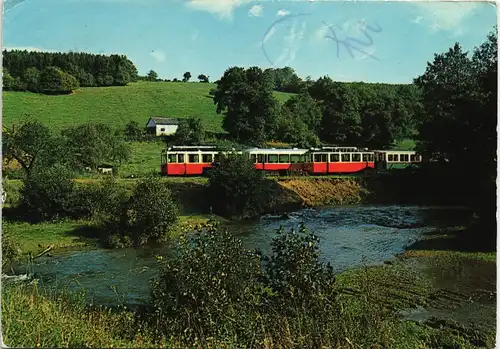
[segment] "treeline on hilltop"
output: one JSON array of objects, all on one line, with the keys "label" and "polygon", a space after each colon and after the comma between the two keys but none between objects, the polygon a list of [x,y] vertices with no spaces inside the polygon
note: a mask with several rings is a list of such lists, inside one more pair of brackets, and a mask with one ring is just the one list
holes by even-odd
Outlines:
[{"label": "treeline on hilltop", "polygon": [[133,62],[123,55],[99,55],[87,53],[77,53],[73,52],[65,53],[39,52],[15,50],[3,50],[3,89],[10,91],[27,91],[43,93],[67,93],[79,87],[110,86],[122,86],[137,80],[137,70]]}]

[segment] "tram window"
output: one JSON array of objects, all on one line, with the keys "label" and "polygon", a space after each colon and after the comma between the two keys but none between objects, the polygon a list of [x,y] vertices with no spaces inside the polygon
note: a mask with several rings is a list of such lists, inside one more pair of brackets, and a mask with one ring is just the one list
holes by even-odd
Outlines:
[{"label": "tram window", "polygon": [[268,161],[266,162],[271,163],[278,163],[278,155],[270,154],[268,154]]},{"label": "tram window", "polygon": [[178,154],[178,163],[184,163],[185,161],[185,159],[184,154]]},{"label": "tram window", "polygon": [[352,162],[360,162],[361,160],[361,154],[355,153],[353,154],[352,155]]},{"label": "tram window", "polygon": [[290,162],[293,163],[301,163],[299,162],[303,161],[303,156],[299,155],[290,155]]},{"label": "tram window", "polygon": [[401,157],[401,161],[408,162],[409,160],[409,155],[407,154],[401,154],[400,157]]},{"label": "tram window", "polygon": [[394,162],[398,162],[399,160],[399,154],[394,154],[393,156],[393,160]]},{"label": "tram window", "polygon": [[202,162],[205,163],[211,163],[212,161],[212,154],[202,154]]},{"label": "tram window", "polygon": [[330,154],[330,162],[339,162],[340,160],[340,155],[338,154]]},{"label": "tram window", "polygon": [[319,162],[319,163],[323,162],[327,162],[327,154],[314,154],[314,162]]},{"label": "tram window", "polygon": [[342,154],[342,158],[341,156],[342,162],[349,162],[351,161],[350,159],[350,155],[352,154]]},{"label": "tram window", "polygon": [[411,162],[415,162],[415,155],[413,154],[411,155],[410,156],[410,160]]},{"label": "tram window", "polygon": [[257,155],[256,154],[252,154],[251,153],[250,158],[252,162],[252,163],[256,163],[257,159]]},{"label": "tram window", "polygon": [[279,157],[279,163],[288,163],[290,162],[289,155],[287,154],[280,154]]},{"label": "tram window", "polygon": [[258,153],[257,158],[258,163],[264,163],[265,161],[265,155],[263,154],[259,154]]},{"label": "tram window", "polygon": [[168,154],[168,163],[176,163],[177,161],[177,154]]},{"label": "tram window", "polygon": [[197,154],[189,154],[188,157],[189,163],[199,163],[199,155]]},{"label": "tram window", "polygon": [[368,154],[369,156],[369,162],[373,162],[374,160],[374,154]]},{"label": "tram window", "polygon": [[420,162],[421,160],[421,156],[419,155],[415,155],[415,160],[416,162]]}]

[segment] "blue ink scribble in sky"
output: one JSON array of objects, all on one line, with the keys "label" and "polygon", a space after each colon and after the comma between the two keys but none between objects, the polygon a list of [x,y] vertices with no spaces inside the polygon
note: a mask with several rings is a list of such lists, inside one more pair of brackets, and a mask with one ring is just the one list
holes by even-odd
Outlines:
[{"label": "blue ink scribble in sky", "polygon": [[[297,35],[295,31],[295,26],[297,18],[314,14],[311,12],[294,14],[286,10],[287,14],[271,23],[262,37],[261,44],[262,51],[267,61],[274,67],[278,65],[286,66],[286,63],[293,61],[297,52],[298,48],[293,42]],[[342,24],[331,24],[323,23],[326,33],[322,36],[325,40],[334,41],[337,53],[337,58],[340,59],[340,51],[345,50],[352,59],[356,59],[355,54],[360,53],[364,55],[361,59],[368,57],[378,61],[380,60],[373,54],[374,38],[372,37],[373,33],[378,33],[382,32],[382,28],[377,23],[370,25],[360,21],[355,29],[355,35],[350,30],[349,33],[342,28]],[[290,35],[292,38],[286,36],[277,44],[272,45],[267,42],[274,34],[278,28],[282,27],[292,21]],[[275,47],[281,48],[281,54],[275,60],[269,50]],[[307,24],[311,24],[304,21],[302,25],[304,29]],[[302,39],[303,31],[298,34],[300,40]]]}]

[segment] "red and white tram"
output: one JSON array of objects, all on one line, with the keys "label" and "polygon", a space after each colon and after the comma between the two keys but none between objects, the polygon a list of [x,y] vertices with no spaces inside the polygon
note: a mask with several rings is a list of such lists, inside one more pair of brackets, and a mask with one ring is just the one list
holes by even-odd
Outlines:
[{"label": "red and white tram", "polygon": [[302,171],[305,162],[308,156],[309,149],[299,149],[295,148],[291,149],[277,149],[273,148],[267,149],[255,148],[246,150],[245,153],[248,154],[256,169],[265,171],[285,173],[288,171]]},{"label": "red and white tram", "polygon": [[319,149],[317,148],[311,150],[310,155],[310,161],[305,166],[305,171],[311,174],[324,174],[347,173],[354,173],[362,171],[369,168],[375,168],[375,161],[374,152],[354,147],[324,147]]},{"label": "red and white tram", "polygon": [[[165,175],[173,176],[190,175],[202,175],[208,169],[213,167],[214,162],[218,162],[221,152],[216,146],[174,146],[162,151],[162,159],[161,172]],[[235,152],[240,154],[242,152]]]},{"label": "red and white tram", "polygon": [[365,148],[347,147],[328,147],[305,149],[290,148],[286,149],[264,148],[254,148],[241,151],[222,151],[214,146],[174,146],[162,151],[161,173],[169,176],[202,175],[217,162],[222,154],[230,153],[237,154],[246,154],[251,160],[257,170],[282,174],[289,172],[304,172],[312,175],[339,174],[348,174],[360,172],[369,169],[374,169],[377,162],[377,168],[397,168],[420,162],[422,157],[413,151],[371,151]]}]

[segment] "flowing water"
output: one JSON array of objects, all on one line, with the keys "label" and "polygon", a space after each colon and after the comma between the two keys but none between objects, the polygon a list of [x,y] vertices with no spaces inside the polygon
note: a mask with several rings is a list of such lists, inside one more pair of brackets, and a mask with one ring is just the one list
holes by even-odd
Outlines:
[{"label": "flowing water", "polygon": [[[256,221],[234,224],[227,227],[241,238],[247,248],[258,248],[264,253],[270,252],[270,241],[281,224],[287,229],[298,228],[302,222],[321,238],[320,249],[323,259],[330,262],[336,271],[340,271],[365,264],[371,265],[380,263],[403,251],[405,247],[421,238],[424,233],[445,227],[464,224],[471,215],[468,211],[458,208],[403,206],[362,205],[300,210],[281,217],[265,216]],[[105,250],[107,249],[67,250],[50,257],[46,256],[39,258],[34,266],[35,276],[44,287],[67,288],[73,290],[85,289],[90,300],[95,303],[111,305],[123,302],[130,305],[145,304],[149,295],[149,280],[156,275],[156,255],[165,251],[164,249],[147,247],[148,248]]]}]

